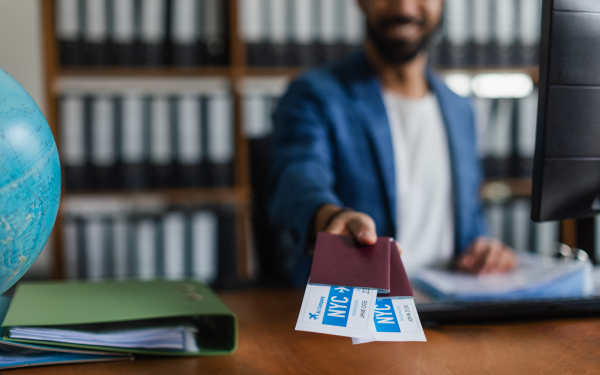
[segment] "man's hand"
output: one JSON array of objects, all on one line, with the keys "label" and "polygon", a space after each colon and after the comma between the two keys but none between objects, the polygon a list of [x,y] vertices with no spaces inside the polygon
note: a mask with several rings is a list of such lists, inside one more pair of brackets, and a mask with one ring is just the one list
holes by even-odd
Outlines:
[{"label": "man's hand", "polygon": [[[366,214],[349,210],[345,211],[344,209],[334,205],[328,204],[320,208],[317,213],[315,219],[315,232],[321,232],[319,231],[340,235],[349,235],[354,237],[359,242],[366,245],[371,245],[377,242],[376,226],[372,218]],[[401,255],[402,249],[398,243],[398,248]]]},{"label": "man's hand", "polygon": [[331,234],[348,235],[353,236],[359,242],[366,245],[371,245],[376,243],[377,237],[375,224],[372,218],[368,215],[363,213],[352,211],[348,211],[340,212],[344,209],[334,205],[328,204],[323,206],[317,211],[315,219],[315,232],[326,232]]},{"label": "man's hand", "polygon": [[516,264],[516,256],[512,249],[511,249],[498,240],[487,238],[477,238],[471,245],[465,254],[460,257],[457,262],[457,266],[458,270],[469,273],[478,274],[488,274],[508,272],[514,268]]}]

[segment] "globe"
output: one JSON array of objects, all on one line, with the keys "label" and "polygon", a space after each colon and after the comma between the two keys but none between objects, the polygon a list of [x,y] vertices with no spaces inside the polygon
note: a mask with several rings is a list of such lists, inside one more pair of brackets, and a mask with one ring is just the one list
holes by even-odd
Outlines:
[{"label": "globe", "polygon": [[36,104],[23,87],[4,71],[0,68],[0,293],[3,293],[22,277],[39,255],[48,239],[57,215],[60,197],[61,185],[60,165],[56,144],[47,122]]}]

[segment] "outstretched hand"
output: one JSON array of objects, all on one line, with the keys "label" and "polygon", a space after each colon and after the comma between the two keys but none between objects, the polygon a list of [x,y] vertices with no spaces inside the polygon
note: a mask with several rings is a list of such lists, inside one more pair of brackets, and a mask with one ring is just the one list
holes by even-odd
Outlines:
[{"label": "outstretched hand", "polygon": [[[359,243],[366,245],[374,245],[377,241],[377,236],[375,223],[371,217],[364,213],[344,209],[334,205],[329,204],[320,208],[317,213],[315,219],[315,231],[320,233],[320,231],[332,234],[353,236]],[[400,246],[398,246],[399,251],[401,252]]]}]

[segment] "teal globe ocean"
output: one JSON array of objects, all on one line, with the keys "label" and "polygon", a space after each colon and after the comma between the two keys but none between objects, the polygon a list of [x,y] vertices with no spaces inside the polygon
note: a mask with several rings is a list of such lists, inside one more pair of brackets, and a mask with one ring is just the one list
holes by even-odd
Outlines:
[{"label": "teal globe ocean", "polygon": [[0,293],[4,292],[20,279],[39,255],[48,239],[56,218],[59,206],[61,187],[61,178],[59,158],[55,141],[47,122],[36,104],[23,87],[0,68]]}]

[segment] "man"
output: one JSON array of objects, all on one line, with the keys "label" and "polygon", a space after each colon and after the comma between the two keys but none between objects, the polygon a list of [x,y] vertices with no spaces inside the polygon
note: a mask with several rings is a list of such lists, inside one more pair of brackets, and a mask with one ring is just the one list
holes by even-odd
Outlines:
[{"label": "man", "polygon": [[[492,273],[509,271],[515,264],[515,254],[499,241],[487,238],[479,190],[481,182],[481,170],[476,151],[473,112],[467,100],[456,95],[427,67],[427,45],[441,22],[444,0],[359,0],[367,21],[367,39],[363,50],[325,67],[309,71],[291,84],[276,110],[272,151],[271,181],[273,188],[269,210],[272,220],[291,232],[297,254],[304,254],[318,231],[351,235],[364,244],[373,244],[378,236],[392,236],[398,240],[403,250],[402,258],[409,274],[428,266],[450,265],[453,258],[460,270],[473,273]],[[305,282],[309,272],[310,258],[298,262],[297,283]]]}]

